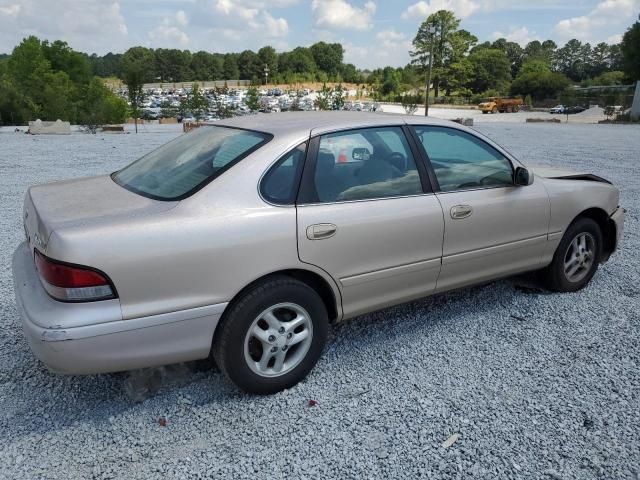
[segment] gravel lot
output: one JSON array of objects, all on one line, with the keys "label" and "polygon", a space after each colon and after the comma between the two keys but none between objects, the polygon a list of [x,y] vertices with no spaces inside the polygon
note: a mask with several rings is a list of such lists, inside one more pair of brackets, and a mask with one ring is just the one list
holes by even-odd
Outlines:
[{"label": "gravel lot", "polygon": [[132,402],[125,393],[126,374],[73,377],[53,376],[34,358],[22,336],[14,302],[10,269],[12,252],[23,237],[20,214],[23,193],[30,184],[112,171],[178,134],[176,127],[150,129],[139,135],[72,135],[68,137],[35,137],[0,131],[0,260],[0,436],[0,479],[158,478],[418,478],[637,479],[640,475],[640,246],[638,160],[640,156],[640,128],[634,126],[486,124],[477,127],[525,161],[586,170],[606,177],[622,188],[621,202],[628,210],[623,248],[601,269],[587,289],[576,294],[548,294],[534,289],[529,278],[518,278],[423,300],[354,319],[336,327],[323,357],[307,381],[286,392],[265,398],[240,395],[217,372],[190,367],[159,370],[164,382],[158,393],[140,404]]}]

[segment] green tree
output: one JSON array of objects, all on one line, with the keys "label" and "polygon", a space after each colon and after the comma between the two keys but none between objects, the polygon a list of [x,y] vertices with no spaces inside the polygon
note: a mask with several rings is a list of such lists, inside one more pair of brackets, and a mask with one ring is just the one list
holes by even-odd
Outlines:
[{"label": "green tree", "polygon": [[332,110],[343,110],[345,102],[346,92],[342,84],[338,84],[334,89],[332,96]]},{"label": "green tree", "polygon": [[83,98],[79,105],[78,119],[78,123],[82,125],[91,133],[95,133],[98,127],[106,124],[121,123],[125,122],[127,111],[127,106],[125,101],[115,95],[106,87],[101,79],[94,77],[87,85],[83,92]]},{"label": "green tree", "polygon": [[[425,69],[428,63],[428,57],[433,46],[433,74],[432,78],[436,97],[438,96],[441,79],[446,73],[444,67],[451,63],[454,52],[452,41],[453,36],[460,24],[460,19],[456,18],[452,11],[442,10],[430,15],[421,25],[413,41],[413,50],[411,54],[416,65],[420,65]],[[435,33],[432,40],[429,30],[431,26],[435,27]]]},{"label": "green tree", "polygon": [[555,98],[562,92],[568,88],[570,83],[566,76],[560,73],[552,72],[544,59],[535,59],[529,61],[524,64],[520,72],[511,85],[511,93],[514,95],[530,96],[536,100],[541,100]]},{"label": "green tree", "polygon": [[272,78],[276,78],[279,70],[278,59],[278,55],[273,47],[269,46],[265,46],[258,51],[258,55],[262,64],[263,71],[265,64],[269,70],[269,76]]},{"label": "green tree", "polygon": [[247,80],[259,79],[263,77],[264,65],[258,54],[250,50],[245,50],[239,55],[238,62],[240,77],[240,79]]},{"label": "green tree", "polygon": [[222,63],[220,59],[211,53],[204,51],[199,51],[192,55],[190,67],[191,71],[192,71],[194,80],[204,81],[209,80],[215,80],[221,77],[222,69]]},{"label": "green tree", "polygon": [[199,83],[193,83],[191,90],[187,97],[187,104],[189,109],[197,121],[201,121],[204,117],[209,107],[208,100],[202,92],[198,84]]},{"label": "green tree", "polygon": [[320,71],[321,70],[331,77],[338,75],[343,59],[343,53],[344,51],[342,45],[339,43],[328,44],[322,41],[314,44],[309,48],[314,61]]},{"label": "green tree", "polygon": [[57,40],[50,44],[47,40],[42,43],[43,53],[50,63],[52,70],[59,71],[64,71],[72,81],[77,83],[88,84],[92,77],[91,65],[87,56],[75,51],[64,41]]},{"label": "green tree", "polygon": [[317,97],[314,103],[316,107],[320,110],[330,110],[332,107],[332,90],[325,84],[323,84],[322,88]]},{"label": "green tree", "polygon": [[260,108],[259,96],[257,88],[255,86],[251,86],[247,91],[245,103],[248,108],[249,108],[251,112],[257,112]]},{"label": "green tree", "polygon": [[382,82],[380,89],[380,93],[384,96],[388,96],[399,93],[400,89],[400,81],[399,76],[396,70],[392,67],[385,67],[383,71],[383,75]]},{"label": "green tree", "polygon": [[0,77],[0,125],[24,125],[34,117],[34,112],[37,112],[37,106],[32,102],[31,98],[23,94],[17,87],[11,78],[6,73]]},{"label": "green tree", "polygon": [[481,49],[469,55],[468,60],[472,66],[473,70],[473,78],[469,85],[471,89],[474,93],[480,93],[490,89],[494,89],[501,92],[507,92],[511,79],[511,63],[505,52],[497,49]]},{"label": "green tree", "polygon": [[634,81],[640,80],[640,14],[637,20],[626,32],[623,37],[620,48],[621,48],[622,60],[622,68],[629,80]]},{"label": "green tree", "polygon": [[236,54],[227,54],[224,56],[223,69],[223,76],[225,80],[239,79],[240,73],[238,66],[238,60]]},{"label": "green tree", "polygon": [[143,47],[132,47],[123,54],[121,65],[124,83],[127,85],[127,92],[129,103],[134,120],[136,134],[137,132],[137,119],[141,113],[141,106],[145,96],[144,89],[144,83],[147,82],[152,75],[154,65],[155,57],[151,50]]},{"label": "green tree", "polygon": [[160,115],[161,118],[174,118],[178,116],[179,112],[179,108],[175,106],[169,101],[165,99],[160,106],[161,110]]}]

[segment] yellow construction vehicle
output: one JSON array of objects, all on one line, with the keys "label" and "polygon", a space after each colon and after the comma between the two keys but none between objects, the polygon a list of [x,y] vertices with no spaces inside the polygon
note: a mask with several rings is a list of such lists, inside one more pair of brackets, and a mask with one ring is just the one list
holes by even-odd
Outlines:
[{"label": "yellow construction vehicle", "polygon": [[518,97],[516,98],[512,98],[490,97],[487,101],[480,103],[478,107],[482,112],[483,114],[494,113],[507,113],[518,112],[523,102],[522,98]]}]

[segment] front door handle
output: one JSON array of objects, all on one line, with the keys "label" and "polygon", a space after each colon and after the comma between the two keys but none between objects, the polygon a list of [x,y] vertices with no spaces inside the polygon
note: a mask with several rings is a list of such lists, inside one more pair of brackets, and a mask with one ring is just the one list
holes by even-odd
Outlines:
[{"label": "front door handle", "polygon": [[306,230],[307,237],[311,240],[319,240],[329,238],[335,235],[337,231],[337,226],[333,224],[327,223],[321,223],[309,226]]},{"label": "front door handle", "polygon": [[473,208],[469,205],[456,205],[451,208],[450,213],[452,219],[462,219],[467,218],[471,216],[473,212]]}]

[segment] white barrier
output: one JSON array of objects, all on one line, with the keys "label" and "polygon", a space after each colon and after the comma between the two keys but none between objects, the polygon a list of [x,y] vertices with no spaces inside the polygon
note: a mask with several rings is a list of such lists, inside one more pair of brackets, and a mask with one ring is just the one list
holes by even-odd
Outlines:
[{"label": "white barrier", "polygon": [[35,121],[30,121],[28,133],[36,135],[41,134],[46,134],[67,135],[71,133],[70,122],[62,121],[59,118],[56,122],[46,121],[42,122],[39,118]]}]

